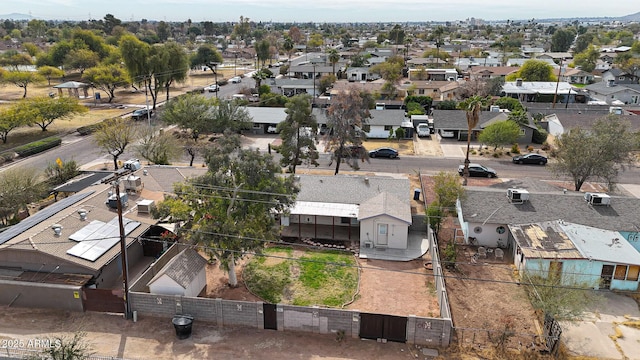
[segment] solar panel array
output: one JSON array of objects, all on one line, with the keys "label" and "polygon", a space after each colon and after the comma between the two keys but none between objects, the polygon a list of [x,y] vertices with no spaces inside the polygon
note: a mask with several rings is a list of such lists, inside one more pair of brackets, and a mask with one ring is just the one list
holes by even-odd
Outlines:
[{"label": "solar panel array", "polygon": [[0,234],[0,245],[10,240],[44,221],[70,206],[84,199],[95,192],[93,190],[88,192],[75,194],[69,197],[63,199],[47,207],[17,224],[12,226],[7,230],[1,233]]},{"label": "solar panel array", "polygon": [[[97,220],[92,221],[87,225],[70,236],[69,240],[80,242],[67,251],[67,254],[81,258],[92,262],[98,259],[120,241],[120,235],[118,217],[115,217],[107,223]],[[141,224],[140,222],[125,218],[123,218],[124,236],[127,236]]]}]

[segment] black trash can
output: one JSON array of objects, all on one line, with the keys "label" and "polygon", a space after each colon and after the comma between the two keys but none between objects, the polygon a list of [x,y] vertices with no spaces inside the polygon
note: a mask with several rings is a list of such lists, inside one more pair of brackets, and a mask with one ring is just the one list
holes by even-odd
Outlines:
[{"label": "black trash can", "polygon": [[419,189],[414,189],[414,193],[413,200],[420,200],[420,196],[421,190]]},{"label": "black trash can", "polygon": [[192,329],[193,317],[188,315],[177,315],[173,317],[172,322],[174,326],[178,339],[186,339],[191,336]]}]

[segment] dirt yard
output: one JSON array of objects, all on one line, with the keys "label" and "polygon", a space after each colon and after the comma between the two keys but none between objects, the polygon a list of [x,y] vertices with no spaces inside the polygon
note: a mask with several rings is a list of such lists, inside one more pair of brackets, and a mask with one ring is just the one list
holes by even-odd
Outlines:
[{"label": "dirt yard", "polygon": [[[456,269],[445,269],[445,278],[457,339],[460,344],[482,347],[488,346],[492,340],[488,338],[488,333],[494,340],[507,329],[514,332],[515,344],[525,346],[535,341],[535,337],[539,332],[535,314],[523,288],[518,285],[514,271],[507,257],[502,261],[489,257],[474,262],[473,256],[477,251],[476,247],[457,244]],[[455,223],[451,217],[444,224],[439,236],[440,255],[454,235]],[[430,176],[421,176],[426,188],[424,195],[429,203],[434,200],[435,194],[429,190],[433,181]],[[478,179],[470,178],[468,185],[473,186],[486,186],[502,181],[498,179]]]},{"label": "dirt yard", "polygon": [[[402,316],[411,315],[430,317],[438,317],[439,313],[433,278],[428,276],[424,268],[424,259],[407,262],[399,262],[376,260],[359,260],[360,272],[359,292],[352,303],[345,306],[346,309],[356,309],[363,312],[389,314]],[[240,285],[236,288],[231,288],[227,285],[228,275],[216,264],[207,266],[207,287],[206,296],[212,298],[219,298],[231,300],[256,301],[262,301],[246,288],[242,279],[242,269],[248,259],[244,259],[238,267],[238,277]]]}]

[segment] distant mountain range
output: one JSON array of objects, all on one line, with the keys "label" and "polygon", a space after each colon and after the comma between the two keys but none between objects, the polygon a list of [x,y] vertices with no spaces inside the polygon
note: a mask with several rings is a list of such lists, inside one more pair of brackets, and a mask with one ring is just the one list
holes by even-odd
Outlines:
[{"label": "distant mountain range", "polygon": [[[538,19],[535,20],[539,21],[547,22],[562,21],[575,21],[575,20],[583,22],[596,21],[610,21],[633,22],[640,22],[640,12],[635,13],[619,17],[592,17],[570,18],[560,18]],[[29,14],[14,13],[9,14],[0,14],[0,19],[26,20],[37,19]],[[52,20],[50,19],[44,19],[47,20]]]}]

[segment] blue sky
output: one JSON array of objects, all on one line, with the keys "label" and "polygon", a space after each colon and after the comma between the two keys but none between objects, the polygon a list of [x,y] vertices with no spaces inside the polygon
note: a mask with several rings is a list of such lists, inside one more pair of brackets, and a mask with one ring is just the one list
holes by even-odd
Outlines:
[{"label": "blue sky", "polygon": [[441,0],[437,1],[421,0],[156,0],[1,0],[0,14],[20,13],[29,14],[37,18],[72,20],[102,19],[106,14],[112,14],[123,21],[146,19],[150,20],[183,21],[190,19],[195,22],[206,21],[237,21],[241,15],[255,21],[296,22],[391,22],[463,20],[471,17],[493,20],[572,17],[623,16],[640,10],[637,0],[611,0],[604,3],[591,0],[575,1],[542,0],[534,1],[512,0]]}]

